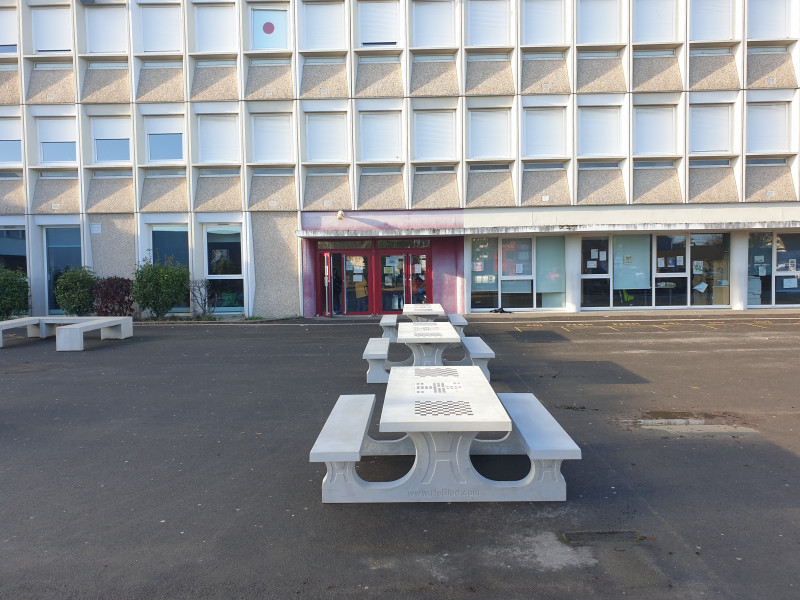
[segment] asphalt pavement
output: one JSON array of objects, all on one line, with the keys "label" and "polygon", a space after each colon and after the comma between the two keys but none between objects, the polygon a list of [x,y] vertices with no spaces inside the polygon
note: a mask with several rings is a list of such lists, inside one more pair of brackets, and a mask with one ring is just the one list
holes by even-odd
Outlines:
[{"label": "asphalt pavement", "polygon": [[[310,448],[339,394],[376,393],[379,401],[371,431],[376,434],[384,385],[365,384],[366,362],[360,358],[368,338],[381,335],[377,319],[310,319],[265,323],[135,324],[132,339],[100,341],[99,333],[88,334],[84,352],[56,352],[54,340],[25,339],[23,329],[6,335],[0,358],[0,598],[160,599],[341,598],[476,598],[485,599],[664,598],[787,599],[800,597],[800,316],[796,311],[470,315],[467,335],[480,335],[497,354],[490,367],[496,392],[533,392],[581,447],[583,460],[564,462],[567,502],[322,505],[320,487],[326,466],[307,462]],[[388,474],[409,468],[403,459],[364,461],[364,473]],[[391,352],[397,359],[409,352],[398,345]]]}]

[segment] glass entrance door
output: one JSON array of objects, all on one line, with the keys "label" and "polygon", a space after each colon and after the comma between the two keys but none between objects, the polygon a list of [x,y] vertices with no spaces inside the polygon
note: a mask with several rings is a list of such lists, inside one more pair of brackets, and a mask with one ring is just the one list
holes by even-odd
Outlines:
[{"label": "glass entrance door", "polygon": [[48,313],[50,314],[62,312],[57,303],[54,292],[55,284],[63,272],[71,268],[79,268],[81,264],[81,239],[79,227],[55,227],[45,229],[46,260]]},{"label": "glass entrance door", "polygon": [[402,254],[387,254],[380,257],[381,273],[381,306],[380,308],[382,313],[398,313],[402,311],[404,304],[406,300],[405,295],[406,284],[405,277],[405,256]]},{"label": "glass entrance door", "polygon": [[427,253],[423,254],[409,254],[409,273],[408,277],[409,287],[407,291],[407,296],[409,303],[416,304],[428,303],[428,258]]},{"label": "glass entrance door", "polygon": [[369,269],[370,261],[368,255],[343,253],[326,253],[320,253],[320,263],[319,270],[321,278],[322,299],[319,314],[326,316],[354,314],[370,314],[370,282],[372,278]]}]

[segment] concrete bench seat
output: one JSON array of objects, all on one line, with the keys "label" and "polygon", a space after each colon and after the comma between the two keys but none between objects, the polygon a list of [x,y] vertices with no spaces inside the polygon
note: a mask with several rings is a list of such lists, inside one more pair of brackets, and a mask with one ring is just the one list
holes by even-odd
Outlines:
[{"label": "concrete bench seat", "polygon": [[574,460],[581,459],[581,450],[545,407],[538,400],[532,393],[502,393],[498,395],[513,423],[513,434],[522,445],[523,449],[531,460]]},{"label": "concrete bench seat", "polygon": [[480,367],[489,382],[490,380],[490,374],[488,366],[489,360],[495,358],[495,353],[491,349],[480,337],[474,336],[466,336],[461,339],[465,352],[465,358],[459,361],[445,361],[445,364],[456,366],[476,366]]},{"label": "concrete bench seat", "polygon": [[380,325],[383,331],[382,337],[388,339],[392,342],[397,342],[397,315],[385,315],[381,317]]},{"label": "concrete bench seat", "polygon": [[457,314],[448,314],[447,316],[450,323],[462,339],[465,337],[464,331],[464,327],[468,325],[468,322],[463,315]]},{"label": "concrete bench seat", "polygon": [[368,362],[367,383],[387,383],[389,375],[387,368],[389,349],[391,341],[385,337],[380,338],[370,338],[362,356]]},{"label": "concrete bench seat", "polygon": [[40,317],[23,317],[21,318],[0,321],[0,348],[3,348],[3,332],[7,330],[25,327],[27,328],[27,337],[39,337],[39,327]]},{"label": "concrete bench seat", "polygon": [[[340,395],[310,452],[310,462],[354,462],[361,460],[362,450],[367,439],[367,431],[372,415],[376,398],[374,394],[362,395]],[[331,476],[330,472],[326,478]]]},{"label": "concrete bench seat", "polygon": [[89,331],[101,330],[101,339],[125,339],[132,336],[132,317],[128,316],[121,317],[97,317],[75,323],[59,326],[56,331],[56,351],[82,351],[84,347],[84,334]]}]

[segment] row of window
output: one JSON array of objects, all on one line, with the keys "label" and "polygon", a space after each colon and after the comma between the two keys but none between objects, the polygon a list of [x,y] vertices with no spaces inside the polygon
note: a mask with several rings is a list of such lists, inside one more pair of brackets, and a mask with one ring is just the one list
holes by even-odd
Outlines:
[{"label": "row of window", "polygon": [[[134,43],[135,52],[180,53],[183,47],[183,23],[180,4],[139,4],[134,11],[138,25]],[[305,50],[348,48],[345,2],[304,2],[298,14],[300,47]],[[457,6],[453,0],[414,0],[411,4],[411,46],[416,47],[453,47],[458,45]],[[197,52],[229,53],[238,51],[237,29],[238,9],[234,4],[207,5],[198,3],[192,6],[193,50]],[[509,0],[468,0],[464,11],[466,46],[512,46],[512,21]],[[569,43],[568,6],[564,0],[522,0],[521,40],[523,45],[564,45]],[[403,45],[403,20],[399,1],[360,1],[356,3],[358,44],[362,47],[393,47]],[[627,8],[621,0],[577,0],[577,29],[575,37],[578,44],[612,44],[624,41],[623,10]],[[126,53],[128,49],[128,8],[120,6],[86,6],[85,11],[85,53]],[[680,39],[677,0],[632,0],[632,33],[634,43],[672,42]],[[250,5],[247,28],[250,50],[287,50],[291,48],[293,33],[290,12],[285,4]],[[73,47],[72,29],[63,25],[72,21],[69,7],[32,7],[30,26],[33,54],[71,52]],[[730,0],[690,0],[690,40],[732,40],[736,38],[735,19],[737,4]],[[794,0],[748,0],[747,37],[753,39],[782,39],[796,37],[791,16]],[[17,52],[17,18],[15,9],[0,10],[0,52]]]},{"label": "row of window", "polygon": [[[241,225],[206,225],[203,229],[204,259],[202,275],[194,273],[193,278],[206,278],[210,281],[209,299],[217,312],[242,312],[244,305],[244,290]],[[80,227],[48,227],[44,229],[45,271],[47,281],[48,305],[48,313],[61,313],[54,294],[55,285],[58,278],[67,269],[82,266]],[[151,255],[154,262],[170,261],[174,264],[189,266],[189,235],[187,225],[155,225],[150,228]],[[25,243],[25,229],[0,229],[0,267],[27,270]],[[186,301],[177,307],[177,311],[188,311],[188,295]]]},{"label": "row of window", "polygon": [[[581,239],[581,308],[730,305],[730,233],[700,233],[662,235],[640,234],[588,237]],[[560,308],[565,306],[565,257],[563,236],[529,238],[473,238],[471,242],[471,309],[509,309]],[[800,305],[800,233],[750,233],[747,270],[748,290],[747,305]],[[742,265],[732,265],[740,270]]]},{"label": "row of window", "polygon": [[[567,137],[570,131],[566,106],[523,109],[521,151],[522,158],[562,158],[568,155]],[[621,107],[578,107],[577,112],[578,157],[627,156]],[[510,109],[470,109],[467,118],[467,159],[511,159],[514,154],[511,134],[512,118]],[[670,156],[681,154],[677,138],[677,106],[633,106],[633,156]],[[358,121],[358,160],[369,162],[398,162],[404,155],[402,115],[400,111],[361,112]],[[413,160],[450,161],[458,160],[456,110],[413,112]],[[343,112],[304,113],[304,162],[349,162],[347,113]],[[747,104],[746,147],[747,153],[784,153],[792,151],[789,103]],[[689,153],[726,154],[734,152],[732,104],[689,106]],[[251,114],[250,123],[252,139],[251,162],[293,163],[296,143],[292,113]],[[197,115],[198,163],[240,163],[239,119],[238,115]],[[77,128],[73,117],[36,117],[35,122],[39,165],[73,163],[77,161]],[[130,162],[131,158],[131,121],[129,117],[90,117],[93,164]],[[183,161],[185,121],[183,116],[144,116],[146,163]],[[22,126],[20,118],[0,118],[0,163],[19,164],[22,160]]]}]

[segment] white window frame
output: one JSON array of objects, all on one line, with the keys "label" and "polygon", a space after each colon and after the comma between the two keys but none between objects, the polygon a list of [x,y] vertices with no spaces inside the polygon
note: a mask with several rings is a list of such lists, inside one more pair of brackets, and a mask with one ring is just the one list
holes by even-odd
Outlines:
[{"label": "white window frame", "polygon": [[238,48],[237,27],[238,12],[235,4],[194,4],[194,32],[195,48],[197,52],[229,53],[236,52]]},{"label": "white window frame", "polygon": [[[292,117],[292,113],[271,113],[269,114],[255,114],[251,116],[253,141],[252,149],[253,155],[253,162],[264,163],[294,163],[294,141]],[[263,130],[263,134],[258,133]],[[280,140],[283,135],[284,139]]]},{"label": "white window frame", "polygon": [[85,8],[86,28],[86,52],[91,53],[128,53],[128,44],[127,9],[123,6],[93,6]]},{"label": "white window frame", "polygon": [[197,116],[197,136],[198,162],[209,164],[232,164],[240,162],[240,142],[238,114],[202,114]]},{"label": "white window frame", "polygon": [[783,39],[792,37],[792,0],[747,0],[747,38],[752,39]]},{"label": "white window frame", "polygon": [[[511,158],[511,111],[507,109],[482,109],[468,111],[468,159],[499,158]],[[501,134],[505,134],[505,139],[501,138]]]},{"label": "white window frame", "polygon": [[[127,164],[131,162],[131,122],[130,117],[91,117],[91,124],[92,148],[92,157],[93,163],[122,163]],[[123,139],[128,141],[128,160],[101,160],[97,151],[97,140],[120,140]]]},{"label": "white window frame", "polygon": [[414,0],[412,7],[412,47],[452,47],[456,46],[455,21],[455,4],[453,0]]},{"label": "white window frame", "polygon": [[[456,110],[420,110],[414,112],[414,160],[425,161],[450,161],[457,160],[456,143]],[[442,121],[438,124],[446,126],[443,135],[437,135],[438,132],[428,129],[438,120]],[[420,156],[420,149],[428,150],[429,148],[434,151]],[[428,145],[422,146],[421,141]],[[443,153],[438,150],[445,150]]]}]

